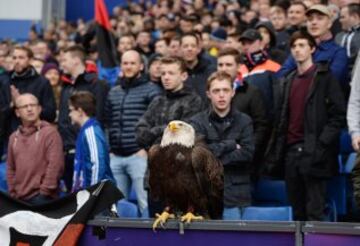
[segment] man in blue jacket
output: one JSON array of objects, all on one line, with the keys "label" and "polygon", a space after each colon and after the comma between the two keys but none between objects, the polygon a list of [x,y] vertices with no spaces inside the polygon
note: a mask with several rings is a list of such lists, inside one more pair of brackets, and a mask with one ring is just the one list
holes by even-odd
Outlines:
[{"label": "man in blue jacket", "polygon": [[134,50],[129,50],[124,53],[121,58],[121,62],[122,76],[119,80],[117,85],[111,89],[105,103],[105,126],[108,131],[111,155],[110,165],[117,183],[118,188],[124,193],[125,198],[127,198],[132,187],[134,187],[140,212],[143,214],[147,207],[147,193],[144,188],[144,178],[147,166],[147,154],[146,150],[139,146],[136,140],[136,134],[135,129],[136,125],[147,109],[152,100],[161,93],[161,89],[156,85],[150,82],[147,76],[142,73],[144,66],[140,53]]},{"label": "man in blue jacket", "polygon": [[[312,37],[317,41],[317,49],[313,55],[313,59],[315,63],[323,62],[327,62],[329,64],[330,70],[335,77],[339,81],[343,88],[348,88],[348,58],[346,54],[346,50],[335,43],[331,33],[332,20],[331,19],[331,14],[328,8],[323,5],[318,4],[313,6],[307,10],[306,14],[308,18],[307,23],[307,30]],[[280,77],[286,76],[288,74],[292,71],[296,69],[296,63],[292,55],[290,55],[281,68],[277,74]]]},{"label": "man in blue jacket", "polygon": [[69,100],[69,116],[71,119],[72,123],[81,127],[76,142],[74,176],[72,191],[74,192],[80,189],[88,187],[106,179],[112,180],[115,184],[115,181],[110,166],[109,150],[104,133],[95,117],[96,107],[95,98],[92,93],[85,91],[81,91],[72,95]]}]

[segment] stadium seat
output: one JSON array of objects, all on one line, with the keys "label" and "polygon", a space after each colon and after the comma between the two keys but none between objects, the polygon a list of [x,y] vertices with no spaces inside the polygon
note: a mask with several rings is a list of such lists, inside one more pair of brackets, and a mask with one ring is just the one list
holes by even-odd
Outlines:
[{"label": "stadium seat", "polygon": [[285,206],[289,205],[289,203],[287,197],[285,181],[283,180],[260,179],[256,184],[254,188],[253,195],[253,205],[260,206]]},{"label": "stadium seat", "polygon": [[2,162],[0,164],[0,190],[7,192],[8,186],[7,188],[6,173],[6,163]]},{"label": "stadium seat", "polygon": [[351,137],[347,129],[343,129],[341,132],[340,137],[340,145],[339,152],[342,154],[349,154],[353,152],[354,152],[351,141]]},{"label": "stadium seat", "polygon": [[138,218],[138,209],[136,205],[124,199],[123,199],[119,201],[117,205],[117,210],[119,217],[132,218]]},{"label": "stadium seat", "polygon": [[327,200],[329,201],[333,200],[335,202],[337,214],[340,215],[345,215],[347,212],[347,185],[346,178],[348,178],[344,175],[339,175],[330,179],[328,183],[327,190]]},{"label": "stadium seat", "polygon": [[252,207],[252,206],[244,209],[243,215],[242,218],[244,220],[275,221],[292,221],[292,209],[290,206],[272,207]]},{"label": "stadium seat", "polygon": [[344,128],[341,132],[340,137],[338,161],[339,159],[339,172],[342,173],[347,173],[346,170],[347,169],[346,167],[348,163],[351,159],[349,161],[349,158],[353,158],[354,149],[352,148],[351,139],[351,138],[347,130],[345,129]]},{"label": "stadium seat", "polygon": [[345,164],[344,171],[344,173],[349,174],[351,173],[354,167],[355,166],[357,153],[355,152],[354,152],[349,155]]}]

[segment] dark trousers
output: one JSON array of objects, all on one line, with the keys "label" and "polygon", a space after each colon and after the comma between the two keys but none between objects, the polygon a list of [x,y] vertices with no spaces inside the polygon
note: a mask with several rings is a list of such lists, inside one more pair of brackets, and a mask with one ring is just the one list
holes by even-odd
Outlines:
[{"label": "dark trousers", "polygon": [[66,152],[65,155],[65,168],[63,176],[63,179],[68,193],[70,193],[72,189],[73,178],[74,168],[74,157],[75,157],[74,153],[70,153]]},{"label": "dark trousers", "polygon": [[24,201],[32,205],[41,205],[49,202],[53,200],[53,198],[40,194],[37,195],[27,200]]},{"label": "dark trousers", "polygon": [[326,183],[326,179],[315,178],[305,174],[302,170],[305,163],[302,162],[303,148],[301,144],[296,144],[287,149],[285,163],[285,179],[289,201],[293,208],[294,220],[303,221],[320,221],[324,220],[325,215]]}]

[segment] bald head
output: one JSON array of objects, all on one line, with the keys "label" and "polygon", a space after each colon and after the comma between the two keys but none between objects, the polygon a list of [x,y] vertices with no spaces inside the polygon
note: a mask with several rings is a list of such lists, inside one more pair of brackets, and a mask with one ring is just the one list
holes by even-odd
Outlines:
[{"label": "bald head", "polygon": [[141,56],[139,52],[135,50],[129,50],[125,52],[124,52],[122,56],[121,60],[126,59],[133,58],[131,59],[136,59],[140,62],[138,63],[142,63]]},{"label": "bald head", "polygon": [[19,95],[15,102],[15,106],[18,107],[20,107],[24,105],[24,102],[29,102],[33,104],[39,104],[39,102],[37,98],[32,94],[28,93],[24,93],[24,94]]},{"label": "bald head", "polygon": [[144,68],[140,54],[137,51],[133,50],[129,50],[124,53],[121,58],[121,67],[123,74],[124,78],[129,78],[138,77],[143,69]]}]

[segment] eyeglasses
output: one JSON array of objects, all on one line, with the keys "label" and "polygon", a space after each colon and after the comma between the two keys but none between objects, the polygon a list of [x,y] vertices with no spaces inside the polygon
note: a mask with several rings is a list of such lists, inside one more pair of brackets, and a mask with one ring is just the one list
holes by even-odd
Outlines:
[{"label": "eyeglasses", "polygon": [[28,104],[20,106],[17,106],[17,109],[27,109],[28,107],[33,108],[37,107],[39,105],[36,103],[31,103],[33,104]]}]

